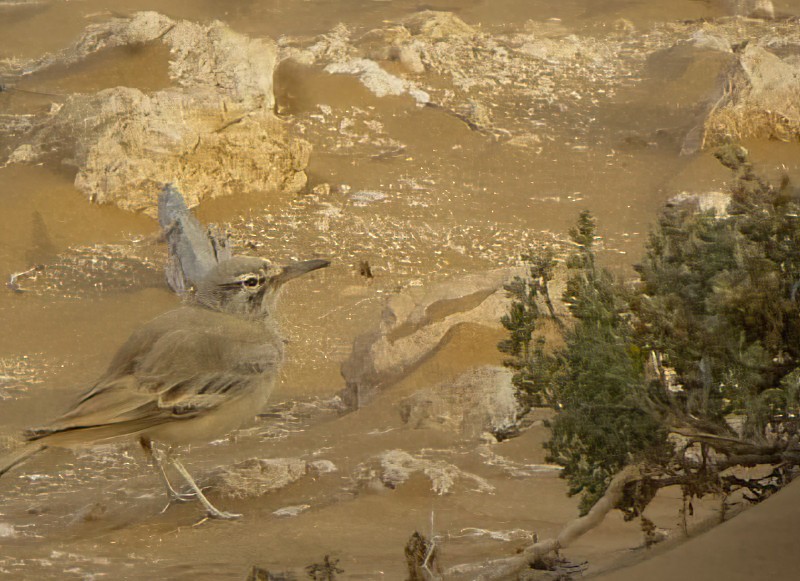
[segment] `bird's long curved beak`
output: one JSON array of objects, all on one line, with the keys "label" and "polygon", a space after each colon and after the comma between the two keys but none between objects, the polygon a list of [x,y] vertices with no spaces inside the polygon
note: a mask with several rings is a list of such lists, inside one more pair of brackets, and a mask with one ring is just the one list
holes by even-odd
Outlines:
[{"label": "bird's long curved beak", "polygon": [[324,268],[330,265],[330,261],[323,259],[313,259],[313,260],[294,262],[284,266],[280,273],[273,277],[272,284],[277,287],[289,281],[302,275],[318,269]]}]

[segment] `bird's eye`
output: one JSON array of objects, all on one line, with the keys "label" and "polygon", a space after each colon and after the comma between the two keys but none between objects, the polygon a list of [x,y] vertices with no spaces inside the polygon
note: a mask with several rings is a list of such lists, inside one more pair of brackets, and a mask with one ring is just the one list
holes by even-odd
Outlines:
[{"label": "bird's eye", "polygon": [[254,276],[249,276],[251,277],[248,277],[243,280],[243,284],[248,287],[254,287],[258,285],[259,281],[258,277]]}]

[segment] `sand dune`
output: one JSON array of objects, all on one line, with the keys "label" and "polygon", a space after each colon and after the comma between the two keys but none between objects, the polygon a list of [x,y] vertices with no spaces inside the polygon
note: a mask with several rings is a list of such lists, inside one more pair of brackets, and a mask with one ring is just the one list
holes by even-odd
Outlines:
[{"label": "sand dune", "polygon": [[745,511],[731,520],[663,553],[624,569],[610,572],[595,578],[604,581],[708,581],[725,581],[788,580],[800,578],[800,551],[798,547],[798,535],[800,531],[800,482],[795,482],[759,506]]}]

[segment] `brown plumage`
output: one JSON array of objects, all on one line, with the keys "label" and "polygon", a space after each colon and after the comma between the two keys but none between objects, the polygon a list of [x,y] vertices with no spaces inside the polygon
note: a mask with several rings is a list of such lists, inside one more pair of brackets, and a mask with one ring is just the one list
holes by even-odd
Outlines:
[{"label": "brown plumage", "polygon": [[237,428],[264,406],[272,390],[283,360],[283,343],[271,315],[279,288],[288,280],[330,264],[324,260],[301,261],[282,268],[271,267],[265,260],[248,257],[235,257],[214,267],[198,286],[193,303],[157,317],[133,333],[116,354],[104,375],[64,415],[45,426],[29,430],[26,434],[29,443],[0,460],[0,475],[29,457],[49,447],[73,447],[125,437],[138,437],[158,466],[170,496],[175,500],[186,500],[169,485],[163,464],[166,460],[187,479],[195,497],[204,505],[209,515],[218,518],[232,518],[239,516],[219,511],[208,502],[180,463],[151,443],[171,446],[213,440]]}]

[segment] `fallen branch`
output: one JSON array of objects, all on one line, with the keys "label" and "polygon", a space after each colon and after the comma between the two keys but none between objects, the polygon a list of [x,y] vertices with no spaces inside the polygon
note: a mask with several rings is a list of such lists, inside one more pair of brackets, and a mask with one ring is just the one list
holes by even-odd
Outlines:
[{"label": "fallen branch", "polygon": [[613,478],[603,496],[594,505],[587,514],[568,523],[556,537],[537,542],[527,547],[520,553],[512,557],[489,561],[475,565],[463,565],[454,567],[447,571],[446,577],[469,573],[472,579],[480,581],[488,581],[508,579],[528,568],[533,561],[550,553],[565,548],[589,531],[601,524],[607,514],[613,510],[623,499],[626,487],[631,483],[642,479],[642,468],[637,465],[626,467]]},{"label": "fallen branch", "polygon": [[[661,475],[652,474],[642,465],[626,466],[611,480],[605,493],[594,505],[587,514],[566,524],[557,537],[535,542],[516,555],[506,558],[454,566],[447,571],[446,578],[468,575],[470,579],[482,581],[498,581],[511,578],[529,567],[536,560],[567,547],[579,538],[602,523],[606,515],[616,508],[626,509],[626,496],[637,483],[643,484],[649,493],[645,505],[657,490],[668,486],[693,484],[698,474],[691,471],[683,474]],[[734,466],[780,465],[800,466],[800,452],[795,450],[776,453],[764,449],[764,453],[743,454],[730,456],[715,463],[713,469],[714,475]],[[756,494],[754,501],[758,501],[779,488],[769,480],[775,477],[775,473],[767,477],[753,481],[727,476],[721,479],[731,487],[745,489]],[[720,443],[741,445],[746,443],[722,437],[714,440]],[[639,506],[637,513],[645,506]],[[753,445],[750,449],[759,449]]]}]

